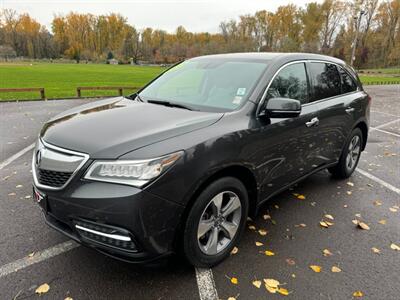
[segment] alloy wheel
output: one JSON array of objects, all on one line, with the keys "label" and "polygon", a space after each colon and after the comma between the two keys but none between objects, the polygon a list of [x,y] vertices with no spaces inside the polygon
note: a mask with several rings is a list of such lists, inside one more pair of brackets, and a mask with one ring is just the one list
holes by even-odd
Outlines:
[{"label": "alloy wheel", "polygon": [[230,245],[235,236],[238,231],[242,213],[242,206],[239,197],[233,191],[223,191],[212,198],[202,213],[198,226],[197,234],[198,244],[202,252],[207,255],[214,255],[218,254]]},{"label": "alloy wheel", "polygon": [[361,140],[359,136],[355,134],[351,140],[350,144],[349,142],[348,153],[346,159],[346,167],[348,171],[352,171],[355,167],[359,157],[361,150]]}]

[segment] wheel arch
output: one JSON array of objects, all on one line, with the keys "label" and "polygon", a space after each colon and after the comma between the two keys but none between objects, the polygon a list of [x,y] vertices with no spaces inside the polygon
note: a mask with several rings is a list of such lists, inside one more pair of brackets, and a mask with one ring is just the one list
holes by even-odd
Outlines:
[{"label": "wheel arch", "polygon": [[252,170],[248,167],[241,165],[231,165],[218,169],[204,177],[191,194],[187,196],[188,200],[186,206],[182,215],[180,224],[176,235],[175,242],[176,245],[180,245],[182,233],[183,232],[186,220],[191,209],[196,199],[203,190],[212,182],[220,178],[227,177],[232,177],[236,178],[242,182],[246,188],[248,193],[249,205],[249,216],[254,217],[257,211],[258,197],[258,190],[257,181],[255,176]]},{"label": "wheel arch", "polygon": [[355,125],[353,129],[358,128],[361,130],[363,137],[362,152],[365,149],[367,141],[368,135],[368,127],[366,123],[366,122],[361,120]]}]

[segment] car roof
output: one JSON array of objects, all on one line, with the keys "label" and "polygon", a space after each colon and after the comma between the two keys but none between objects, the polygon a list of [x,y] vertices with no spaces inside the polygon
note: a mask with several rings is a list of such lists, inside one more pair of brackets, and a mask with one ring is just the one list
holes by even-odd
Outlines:
[{"label": "car roof", "polygon": [[343,65],[346,63],[339,59],[330,56],[318,54],[308,53],[297,53],[275,52],[248,52],[244,53],[234,53],[218,54],[202,56],[196,57],[191,60],[214,59],[222,59],[243,60],[247,60],[272,61],[278,61],[278,60],[283,62],[287,61],[304,60],[319,60],[332,62]]}]

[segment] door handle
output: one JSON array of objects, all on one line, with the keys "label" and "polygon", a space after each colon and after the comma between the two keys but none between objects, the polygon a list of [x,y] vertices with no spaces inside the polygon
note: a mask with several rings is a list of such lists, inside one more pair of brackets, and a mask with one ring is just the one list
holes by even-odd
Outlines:
[{"label": "door handle", "polygon": [[350,113],[354,112],[355,109],[351,107],[345,109],[346,113]]},{"label": "door handle", "polygon": [[317,126],[319,123],[319,119],[316,117],[313,118],[308,122],[305,123],[307,127]]}]

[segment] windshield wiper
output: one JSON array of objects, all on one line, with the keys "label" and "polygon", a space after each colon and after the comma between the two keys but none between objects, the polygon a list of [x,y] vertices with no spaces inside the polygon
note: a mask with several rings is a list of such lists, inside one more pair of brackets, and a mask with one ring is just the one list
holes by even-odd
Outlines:
[{"label": "windshield wiper", "polygon": [[194,110],[194,109],[185,105],[171,102],[170,101],[152,100],[148,100],[147,102],[149,103],[162,105],[170,107],[174,107],[179,108],[190,110]]}]

